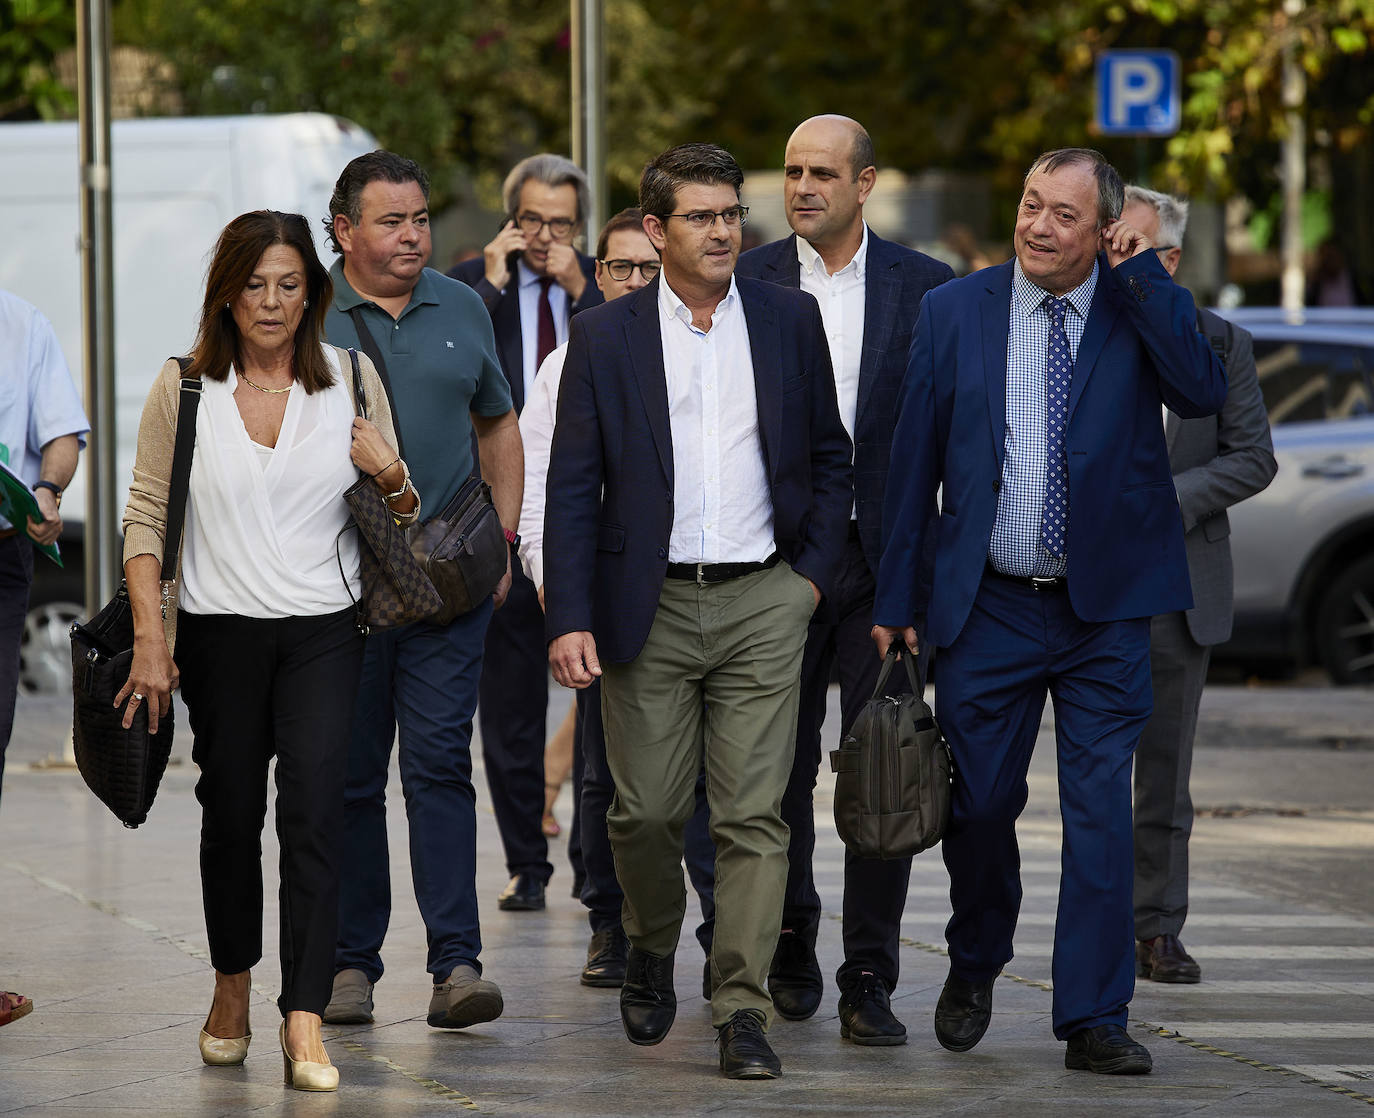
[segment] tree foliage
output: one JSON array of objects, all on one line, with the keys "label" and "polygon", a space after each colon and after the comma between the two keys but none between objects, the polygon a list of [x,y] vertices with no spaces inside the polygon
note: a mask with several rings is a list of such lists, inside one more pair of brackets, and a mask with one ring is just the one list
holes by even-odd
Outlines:
[{"label": "tree foliage", "polygon": [[0,120],[51,119],[69,115],[75,108],[75,93],[58,80],[53,66],[58,55],[74,46],[76,33],[74,8],[63,0],[0,0]]}]

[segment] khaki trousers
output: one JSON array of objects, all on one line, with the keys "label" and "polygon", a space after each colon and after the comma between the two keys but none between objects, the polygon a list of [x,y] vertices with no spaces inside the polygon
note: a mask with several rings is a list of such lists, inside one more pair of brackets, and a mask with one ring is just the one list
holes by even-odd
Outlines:
[{"label": "khaki trousers", "polygon": [[779,809],[793,761],[802,652],[815,599],[809,582],[782,562],[771,568],[722,583],[702,585],[686,580],[665,579],[651,632],[639,657],[628,663],[603,666],[602,688],[607,757],[617,790],[607,820],[619,879],[624,891],[623,926],[633,946],[661,957],[674,952],[687,907],[681,866],[684,826],[692,814],[694,785],[703,761],[716,857],[716,922],[711,962],[715,993],[711,1004],[713,1024],[721,1027],[737,1009],[756,1010],[771,1022],[772,1002],[764,985],[778,937],[787,869],[788,830]]}]

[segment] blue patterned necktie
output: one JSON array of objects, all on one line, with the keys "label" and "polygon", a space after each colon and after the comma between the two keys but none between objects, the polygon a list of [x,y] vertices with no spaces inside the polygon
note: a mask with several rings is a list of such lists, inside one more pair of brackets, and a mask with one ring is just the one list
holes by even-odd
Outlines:
[{"label": "blue patterned necktie", "polygon": [[1065,446],[1065,435],[1072,367],[1069,344],[1064,325],[1067,299],[1047,296],[1044,303],[1050,317],[1046,369],[1046,420],[1047,426],[1045,491],[1040,535],[1046,550],[1057,558],[1064,558],[1065,536],[1069,512],[1067,466]]}]

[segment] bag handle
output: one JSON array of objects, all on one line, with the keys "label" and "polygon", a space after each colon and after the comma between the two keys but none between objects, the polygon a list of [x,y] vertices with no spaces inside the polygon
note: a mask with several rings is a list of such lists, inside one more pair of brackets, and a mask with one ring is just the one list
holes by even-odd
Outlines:
[{"label": "bag handle", "polygon": [[[184,376],[180,380],[179,404],[169,490],[162,564],[160,575],[162,614],[165,620],[170,603],[184,526],[185,511],[189,490],[189,477],[194,450],[197,414],[202,391],[201,378]],[[180,370],[184,375],[192,363],[190,357],[177,357]]]},{"label": "bag handle", "polygon": [[[398,452],[403,459],[407,458],[401,433],[402,426],[385,361],[373,336],[366,324],[362,306],[358,305],[349,310],[361,348],[373,363],[390,405]],[[350,349],[354,373],[357,398],[361,400],[361,383],[356,352]]]},{"label": "bag handle", "polygon": [[914,657],[909,653],[902,655],[907,651],[900,642],[894,640],[884,658],[882,666],[876,682],[872,698],[877,699],[885,695],[885,687],[895,663],[900,659],[904,664],[910,685],[912,694],[923,700],[923,688],[919,682],[913,661]]}]

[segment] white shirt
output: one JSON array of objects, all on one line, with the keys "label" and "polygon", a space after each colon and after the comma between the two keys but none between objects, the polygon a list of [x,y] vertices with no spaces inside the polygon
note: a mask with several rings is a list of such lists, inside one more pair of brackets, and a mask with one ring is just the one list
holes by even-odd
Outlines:
[{"label": "white shirt", "polygon": [[[519,289],[524,392],[524,397],[528,401],[538,370],[538,325],[541,277],[534,273],[521,259],[517,263],[517,274]],[[554,280],[548,287],[550,305],[552,309],[555,329],[555,342],[559,345],[566,343],[568,333],[569,305],[567,292]]]},{"label": "white shirt", "polygon": [[541,366],[519,418],[519,427],[524,450],[524,492],[519,522],[521,539],[519,553],[526,573],[536,587],[543,586],[543,558],[542,554],[547,476],[556,419],[558,393],[568,346],[564,344],[552,351]]},{"label": "white shirt", "polygon": [[179,603],[187,612],[265,618],[326,615],[349,607],[360,592],[358,541],[353,530],[338,538],[349,516],[343,494],[360,476],[349,458],[354,410],[347,383],[332,347],[323,347],[338,378],[332,387],[309,395],[298,382],[292,386],[275,449],[252,442],[233,398],[238,378],[232,367],[225,381],[204,380],[199,410],[186,519]]},{"label": "white shirt", "polygon": [[[828,273],[824,260],[808,241],[798,235],[796,242],[800,271],[801,289],[815,297],[820,308],[829,346],[841,419],[852,443],[854,439],[865,323],[867,223],[862,226],[861,243],[850,262],[833,274]],[[851,506],[851,518],[857,514]]]},{"label": "white shirt", "polygon": [[715,310],[709,332],[692,326],[691,313],[663,276],[659,288],[663,354],[674,465],[674,517],[669,546],[669,561],[692,563],[761,562],[775,551],[771,494],[763,458],[752,359],[744,311],[733,276],[728,293]]}]

